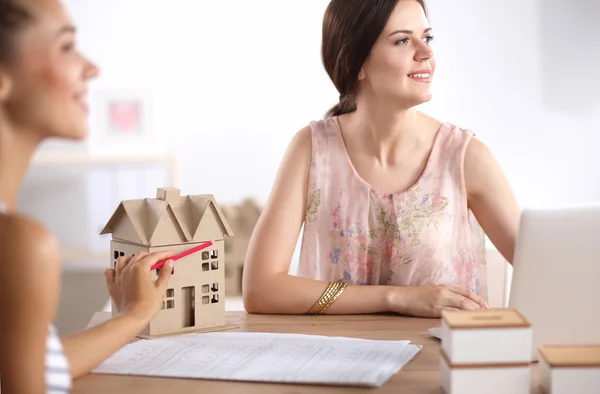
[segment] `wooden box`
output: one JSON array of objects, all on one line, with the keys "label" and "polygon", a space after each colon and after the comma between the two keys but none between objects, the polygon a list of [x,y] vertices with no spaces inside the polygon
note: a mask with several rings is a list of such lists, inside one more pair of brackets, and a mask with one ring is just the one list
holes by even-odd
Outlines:
[{"label": "wooden box", "polygon": [[493,309],[485,311],[443,311],[442,316],[442,349],[451,364],[501,364],[530,363],[532,356],[532,328],[530,322],[514,309]]},{"label": "wooden box", "polygon": [[539,350],[539,364],[540,382],[543,389],[546,393],[551,394],[575,393],[580,394],[596,394],[600,393],[600,345],[594,345],[592,346],[542,346]]},{"label": "wooden box", "polygon": [[479,393],[494,394],[498,393],[525,394],[530,393],[531,381],[532,329],[530,323],[514,309],[500,309],[483,311],[443,311],[442,316],[442,345],[440,361],[441,385],[446,394],[458,393],[462,394]]},{"label": "wooden box", "polygon": [[440,366],[441,386],[445,394],[479,394],[483,393],[488,394],[529,394],[531,385],[531,367],[529,363],[502,364],[458,364],[452,365],[442,350],[440,361]]}]

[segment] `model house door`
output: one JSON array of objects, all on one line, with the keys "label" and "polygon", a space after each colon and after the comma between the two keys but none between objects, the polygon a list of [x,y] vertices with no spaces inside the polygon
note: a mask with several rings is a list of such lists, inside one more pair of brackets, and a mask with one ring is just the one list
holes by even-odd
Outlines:
[{"label": "model house door", "polygon": [[182,328],[191,327],[195,326],[195,286],[182,287],[182,306],[181,310],[182,316]]}]

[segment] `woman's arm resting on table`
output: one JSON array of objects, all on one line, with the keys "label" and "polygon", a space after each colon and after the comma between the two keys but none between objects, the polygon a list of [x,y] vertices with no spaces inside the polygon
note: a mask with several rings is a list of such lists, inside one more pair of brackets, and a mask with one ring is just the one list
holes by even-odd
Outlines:
[{"label": "woman's arm resting on table", "polygon": [[[291,261],[304,219],[307,194],[307,186],[311,156],[311,129],[307,127],[298,132],[292,140],[285,154],[268,201],[253,232],[248,249],[244,271],[244,304],[247,311],[257,313],[305,314],[320,297],[327,287],[327,282],[308,279],[288,275]],[[369,313],[389,310],[388,306],[389,288],[382,286],[349,286],[329,310],[329,313]]]},{"label": "woman's arm resting on table", "polygon": [[[252,235],[247,254],[244,271],[244,306],[249,313],[292,314],[304,314],[314,305],[328,286],[327,282],[293,276],[288,274],[293,254],[305,216],[309,169],[311,157],[311,131],[309,127],[299,131],[291,141],[278,172],[270,197]],[[428,316],[439,316],[439,311],[445,307],[462,308],[475,308],[484,305],[483,301],[469,292],[445,286],[403,287],[391,286],[349,286],[326,313],[335,314],[359,314],[391,311],[395,312]]]},{"label": "woman's arm resting on table", "polygon": [[484,231],[506,260],[512,264],[515,244],[519,225],[521,210],[506,178],[498,163],[488,148],[479,139],[473,138],[467,148],[465,156],[465,179],[469,206],[473,212]]},{"label": "woman's arm resting on table", "polygon": [[49,332],[49,325],[55,313],[58,298],[60,269],[58,248],[54,239],[45,228],[31,220],[13,215],[0,215],[0,249],[2,253],[2,272],[0,276],[0,369],[2,394],[31,393],[46,393],[45,362],[47,337]]}]

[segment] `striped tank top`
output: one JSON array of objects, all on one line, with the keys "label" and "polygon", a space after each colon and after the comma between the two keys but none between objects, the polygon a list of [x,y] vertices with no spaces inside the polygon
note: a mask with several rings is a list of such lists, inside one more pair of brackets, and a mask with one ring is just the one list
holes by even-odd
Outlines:
[{"label": "striped tank top", "polygon": [[[46,341],[45,369],[46,389],[46,394],[62,394],[70,392],[72,385],[72,381],[68,361],[64,353],[62,345],[57,331],[54,325],[50,324]],[[0,213],[5,212],[5,206],[0,200]]]}]

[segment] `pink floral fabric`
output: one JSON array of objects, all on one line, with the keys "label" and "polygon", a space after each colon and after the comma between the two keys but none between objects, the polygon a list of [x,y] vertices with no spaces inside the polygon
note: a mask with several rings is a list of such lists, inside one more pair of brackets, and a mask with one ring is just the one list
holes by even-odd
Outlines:
[{"label": "pink floral fabric", "polygon": [[337,116],[312,123],[312,152],[306,212],[300,256],[298,275],[323,281],[342,281],[358,285],[390,285],[405,286],[447,284],[470,289],[487,301],[487,289],[484,234],[467,204],[463,167],[465,150],[474,133],[446,123],[440,127],[424,172],[415,184],[406,190],[391,194],[382,193],[372,189],[358,174],[351,163],[344,144]]}]

